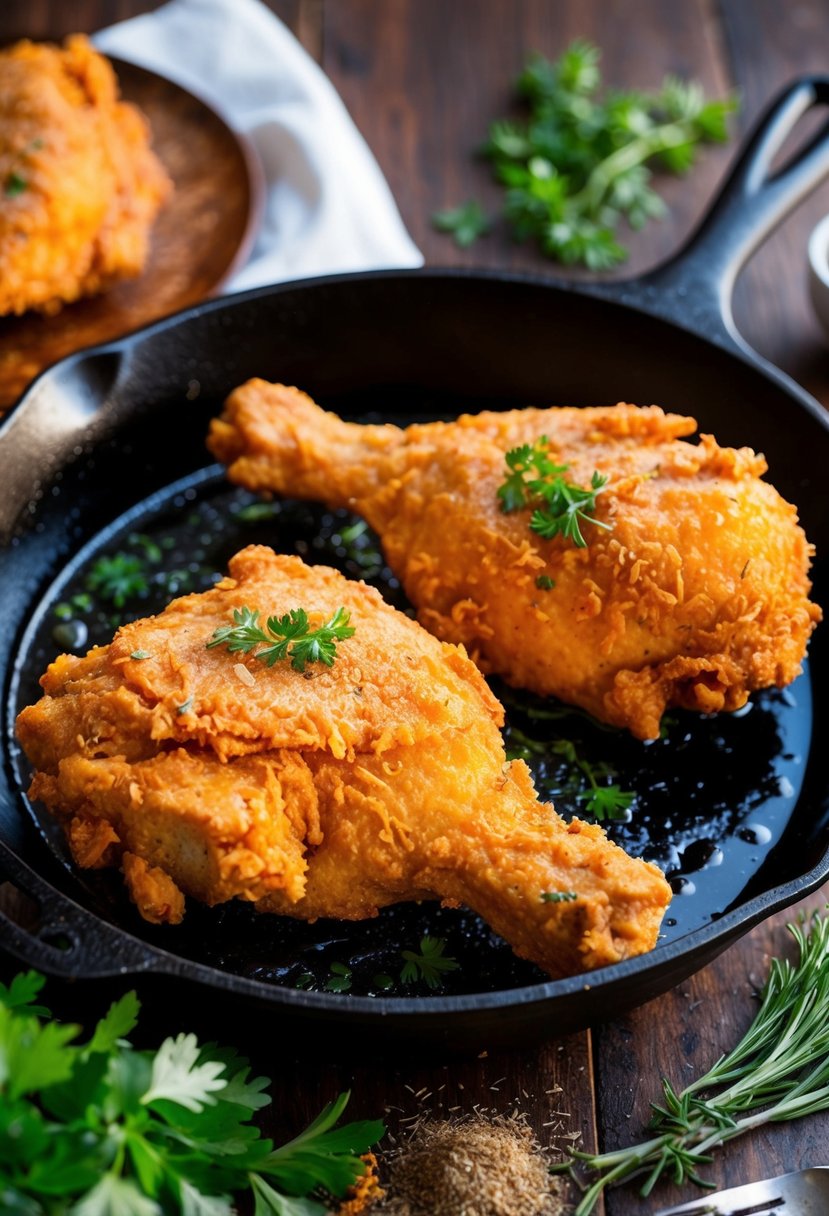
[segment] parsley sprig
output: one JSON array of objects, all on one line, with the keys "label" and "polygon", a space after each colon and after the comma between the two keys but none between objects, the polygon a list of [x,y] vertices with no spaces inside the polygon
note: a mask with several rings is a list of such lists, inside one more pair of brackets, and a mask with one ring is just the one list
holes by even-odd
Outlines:
[{"label": "parsley sprig", "polygon": [[589,1216],[606,1187],[644,1175],[640,1194],[647,1197],[664,1175],[679,1185],[688,1180],[706,1188],[712,1186],[698,1171],[711,1161],[711,1151],[759,1126],[790,1120],[829,1108],[829,918],[816,912],[807,928],[804,918],[789,926],[800,953],[797,963],[773,957],[755,1018],[741,1041],[706,1073],[679,1092],[663,1077],[664,1104],[652,1104],[653,1116],[648,1127],[656,1134],[644,1143],[599,1155],[570,1150],[570,1160],[553,1169],[570,1172],[581,1184],[584,1172],[594,1177],[577,1208],[574,1216]]},{"label": "parsley sprig", "polygon": [[436,212],[432,216],[432,223],[437,230],[454,235],[456,244],[461,248],[466,248],[490,229],[491,225],[480,203],[473,199],[460,206]]},{"label": "parsley sprig", "polygon": [[366,1168],[359,1156],[384,1133],[381,1122],[358,1122],[336,1127],[348,1100],[347,1092],[325,1107],[315,1121],[291,1142],[276,1148],[251,1122],[256,1111],[270,1103],[267,1078],[251,1076],[249,1063],[230,1049],[200,1045],[192,1033],[167,1039],[156,1052],[135,1050],[126,1038],[136,1024],[140,1004],[132,992],[113,1005],[85,1043],[78,1044],[79,1026],[55,1022],[35,1001],[44,981],[34,973],[25,973],[0,990],[0,1189],[5,1210],[40,1216],[71,1210],[79,1216],[156,1216],[175,1211],[191,1216],[233,1216],[234,1196],[255,1195],[257,1216],[322,1216],[329,1208],[311,1195],[342,1196]]},{"label": "parsley sprig", "polygon": [[404,962],[400,975],[401,981],[408,984],[423,980],[429,988],[436,989],[441,986],[444,973],[459,969],[460,965],[455,959],[445,955],[446,941],[441,938],[434,938],[427,935],[421,938],[419,952],[405,950],[401,952]]},{"label": "parsley sprig", "polygon": [[613,524],[595,518],[591,513],[596,510],[596,499],[607,483],[607,477],[594,470],[589,488],[582,488],[566,480],[563,475],[570,469],[568,464],[556,464],[549,454],[549,439],[542,435],[536,442],[515,447],[505,454],[507,473],[505,480],[496,492],[503,512],[507,513],[533,506],[529,528],[547,540],[559,534],[579,547],[587,547],[580,525],[588,523],[609,531]]},{"label": "parsley sprig", "polygon": [[581,812],[600,822],[626,819],[635,801],[635,793],[622,789],[612,778],[617,775],[611,765],[603,761],[592,762],[582,755],[571,740],[562,738],[541,740],[534,738],[510,723],[508,730],[507,760],[522,759],[532,767],[534,760],[557,756],[568,764],[567,779],[556,793],[582,803]]},{"label": "parsley sprig", "polygon": [[266,621],[267,633],[259,624],[260,611],[244,606],[233,611],[234,624],[221,627],[215,630],[207,648],[226,645],[230,653],[252,653],[269,667],[290,656],[292,669],[304,673],[306,664],[319,662],[331,668],[336,658],[336,643],[354,636],[355,628],[349,625],[350,613],[343,607],[339,607],[328,621],[316,629],[311,629],[305,609],[293,609],[281,617],[271,616]]},{"label": "parsley sprig", "polygon": [[627,258],[627,250],[616,237],[622,219],[634,230],[665,214],[665,203],[652,187],[651,163],[673,174],[684,174],[693,166],[700,143],[728,140],[727,118],[736,108],[736,100],[707,101],[700,84],[668,75],[657,92],[613,90],[601,96],[600,50],[594,45],[578,39],[554,62],[537,55],[518,77],[517,90],[528,110],[526,122],[498,121],[492,124],[483,151],[491,163],[494,176],[505,188],[503,212],[517,240],[535,239],[544,255],[566,264],[582,264],[594,271],[608,269]]}]

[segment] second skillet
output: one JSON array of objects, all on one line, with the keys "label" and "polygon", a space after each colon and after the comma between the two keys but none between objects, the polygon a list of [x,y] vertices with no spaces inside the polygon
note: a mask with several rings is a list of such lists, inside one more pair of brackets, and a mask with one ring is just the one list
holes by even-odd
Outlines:
[{"label": "second skillet", "polygon": [[[373,949],[411,944],[429,910],[397,911],[373,926],[327,927],[323,944],[294,926],[263,945],[249,923],[198,911],[180,930],[155,931],[69,868],[56,835],[29,816],[22,793],[27,776],[12,734],[13,714],[32,692],[54,608],[92,557],[171,517],[180,521],[227,493],[218,470],[205,470],[205,426],[231,388],[252,374],[296,383],[332,408],[351,415],[425,419],[477,408],[512,408],[530,403],[607,404],[622,398],[691,413],[724,444],[749,444],[767,453],[773,483],[798,506],[806,532],[822,554],[829,545],[823,486],[829,446],[826,415],[796,385],[744,347],[731,322],[729,294],[737,269],[761,239],[829,170],[829,135],[824,131],[779,174],[769,173],[774,154],[804,111],[829,100],[829,82],[805,81],[790,89],[766,116],[704,224],[679,259],[638,281],[578,289],[500,275],[420,272],[346,276],[264,290],[204,305],[111,345],[64,361],[38,379],[0,430],[0,523],[8,542],[0,558],[0,607],[9,645],[0,658],[6,706],[6,760],[0,785],[0,866],[33,903],[24,919],[0,916],[5,947],[46,972],[81,978],[133,973],[172,977],[265,1007],[314,1031],[321,1023],[396,1039],[492,1045],[570,1030],[650,998],[697,969],[758,920],[815,888],[829,874],[829,783],[825,758],[808,740],[826,731],[826,701],[818,694],[812,724],[808,677],[755,719],[777,731],[793,767],[779,787],[757,786],[754,819],[779,815],[778,832],[726,855],[732,886],[708,884],[701,864],[696,918],[646,955],[590,975],[554,982],[516,970],[509,953],[470,933],[470,965],[487,964],[459,990],[441,995],[364,996],[295,987],[296,952],[307,958],[339,932],[356,949],[360,932]],[[703,797],[715,798],[726,771],[744,769],[748,781],[761,756],[756,726],[737,722],[736,754],[706,774]],[[823,627],[811,653],[812,687],[824,688],[829,663]],[[827,604],[826,563],[817,562],[817,600]],[[634,784],[644,756],[638,750],[625,777]]]}]

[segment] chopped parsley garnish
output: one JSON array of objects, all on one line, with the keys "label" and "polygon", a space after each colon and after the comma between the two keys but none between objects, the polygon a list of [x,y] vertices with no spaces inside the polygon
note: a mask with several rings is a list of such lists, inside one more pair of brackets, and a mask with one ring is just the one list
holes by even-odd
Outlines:
[{"label": "chopped parsley garnish", "polygon": [[540,590],[551,590],[555,588],[555,582],[549,575],[540,575],[536,578],[535,583],[536,587]]},{"label": "chopped parsley garnish", "polygon": [[591,513],[595,511],[597,497],[607,483],[607,477],[594,470],[589,488],[582,488],[566,480],[563,475],[570,469],[568,464],[557,464],[549,457],[549,439],[543,435],[535,443],[521,445],[506,452],[507,477],[496,492],[503,512],[508,513],[530,507],[533,511],[529,527],[546,540],[560,534],[580,548],[588,545],[581,531],[581,524],[591,524],[609,531],[613,524],[595,519]]},{"label": "chopped parsley garnish", "polygon": [[13,198],[17,197],[28,189],[28,182],[16,171],[12,171],[6,176],[4,187],[4,193],[7,198]]},{"label": "chopped parsley garnish", "polygon": [[603,785],[593,784],[590,790],[577,796],[584,802],[583,808],[585,812],[598,821],[621,819],[625,817],[635,798],[635,793],[622,790],[617,784]]},{"label": "chopped parsley garnish", "polygon": [[177,711],[179,715],[185,715],[191,711],[193,704],[193,698],[191,697],[177,707]]},{"label": "chopped parsley garnish", "polygon": [[439,231],[452,234],[457,245],[462,248],[468,247],[481,236],[489,231],[491,224],[478,201],[470,201],[455,208],[439,211],[432,215],[432,224]]},{"label": "chopped parsley garnish", "polygon": [[138,661],[142,661],[151,657],[149,652],[139,649],[132,652],[129,656],[131,660]]},{"label": "chopped parsley garnish", "polygon": [[459,969],[459,962],[444,954],[446,943],[444,939],[431,937],[427,935],[421,939],[419,953],[408,950],[401,951],[404,961],[404,965],[400,973],[400,978],[403,983],[412,983],[423,980],[429,988],[435,989],[441,986],[443,973]]},{"label": "chopped parsley garnish", "polygon": [[569,902],[577,900],[579,895],[575,892],[569,891],[557,892],[543,892],[540,897],[542,902],[548,903]]},{"label": "chopped parsley garnish", "polygon": [[135,1049],[127,1037],[136,1025],[140,1005],[133,991],[116,1002],[85,1041],[78,1043],[81,1027],[56,1021],[35,1000],[45,981],[31,971],[0,987],[0,1119],[2,1210],[32,1215],[70,1211],[94,1216],[152,1216],[179,1211],[194,1216],[227,1216],[239,1209],[265,1216],[322,1216],[366,1171],[361,1155],[385,1132],[381,1121],[356,1122],[336,1127],[350,1096],[344,1092],[292,1141],[275,1147],[254,1122],[258,1111],[271,1103],[269,1078],[252,1076],[249,1062],[230,1048],[200,1043],[194,1034],[182,1033],[164,1040],[156,1051]]},{"label": "chopped parsley garnish", "polygon": [[336,962],[331,964],[330,969],[331,975],[324,985],[324,991],[340,993],[350,991],[352,983],[352,972],[350,967],[345,964]]},{"label": "chopped parsley garnish", "polygon": [[85,583],[87,590],[110,602],[117,608],[122,608],[129,599],[146,594],[150,588],[143,560],[139,556],[121,551],[113,555],[104,555],[96,559],[86,577]]},{"label": "chopped parsley garnish", "polygon": [[274,518],[279,509],[277,504],[268,502],[256,502],[240,508],[233,513],[236,519],[245,523],[255,523]]},{"label": "chopped parsley garnish", "polygon": [[54,609],[54,615],[60,620],[71,620],[76,612],[86,612],[91,611],[93,604],[91,597],[86,593],[79,593],[70,597],[68,601],[62,602],[57,604]]},{"label": "chopped parsley garnish", "polygon": [[511,724],[508,729],[509,743],[506,754],[509,760],[522,759],[530,765],[536,760],[558,755],[568,766],[570,772],[555,796],[561,795],[583,803],[582,812],[598,821],[625,819],[636,798],[633,792],[623,790],[610,780],[616,775],[612,767],[603,761],[592,763],[580,755],[574,743],[570,740],[561,738],[546,740],[533,738]]},{"label": "chopped parsley garnish", "polygon": [[352,637],[356,630],[349,625],[350,613],[343,607],[338,608],[330,619],[318,628],[311,629],[306,611],[302,609],[294,609],[281,617],[271,616],[266,621],[267,633],[258,625],[260,611],[244,607],[233,610],[234,624],[217,628],[206,648],[226,645],[230,653],[251,653],[270,667],[280,660],[290,657],[292,669],[302,673],[307,663],[321,663],[331,668],[335,660],[337,642]]}]

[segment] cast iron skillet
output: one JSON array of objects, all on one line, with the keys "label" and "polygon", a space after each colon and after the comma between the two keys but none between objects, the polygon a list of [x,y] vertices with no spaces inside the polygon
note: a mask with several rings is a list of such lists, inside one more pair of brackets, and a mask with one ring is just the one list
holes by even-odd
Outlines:
[{"label": "cast iron skillet", "polygon": [[[724,444],[748,444],[767,453],[773,483],[795,504],[819,555],[829,550],[823,485],[829,451],[826,414],[800,388],[745,347],[731,322],[730,295],[737,270],[770,229],[829,172],[829,126],[778,173],[771,160],[805,111],[829,103],[829,79],[796,83],[771,107],[700,229],[679,258],[637,281],[576,287],[494,273],[410,272],[338,276],[212,301],[110,345],[65,360],[39,378],[0,430],[0,525],[7,543],[0,559],[0,617],[8,644],[0,658],[7,719],[6,754],[0,784],[0,863],[12,882],[34,902],[22,918],[0,914],[4,946],[17,957],[52,974],[83,978],[143,974],[202,986],[315,1031],[366,1032],[383,1041],[492,1045],[565,1032],[647,1000],[698,969],[758,921],[817,887],[829,874],[829,767],[809,737],[826,738],[827,627],[817,632],[809,661],[816,702],[811,722],[808,675],[787,694],[761,698],[749,717],[690,724],[681,717],[661,756],[626,738],[610,742],[631,785],[650,768],[675,778],[668,805],[650,819],[653,846],[668,847],[686,804],[716,807],[725,844],[689,836],[674,861],[675,908],[697,912],[677,921],[652,953],[586,976],[554,982],[520,963],[467,919],[425,907],[394,910],[369,925],[308,927],[276,918],[251,918],[244,909],[192,910],[179,930],[150,930],[103,879],[71,871],[56,835],[25,810],[25,769],[12,735],[13,713],[35,692],[55,602],[69,594],[90,554],[119,548],[133,531],[159,535],[194,511],[193,556],[205,539],[215,555],[263,534],[240,534],[233,501],[217,472],[204,471],[206,423],[231,388],[253,374],[298,384],[326,404],[353,416],[426,417],[533,403],[600,404],[622,399],[690,412]],[[466,964],[437,995],[367,995],[375,980],[360,978],[359,942],[376,968],[390,947],[414,946],[423,931],[448,936]],[[278,545],[320,525],[331,535],[340,525],[290,507],[268,526]],[[349,994],[325,991],[324,976],[339,944],[354,962],[356,982]],[[308,990],[297,986],[297,967],[323,960]],[[815,569],[816,598],[826,603],[826,558]],[[695,885],[697,904],[684,902]]]}]

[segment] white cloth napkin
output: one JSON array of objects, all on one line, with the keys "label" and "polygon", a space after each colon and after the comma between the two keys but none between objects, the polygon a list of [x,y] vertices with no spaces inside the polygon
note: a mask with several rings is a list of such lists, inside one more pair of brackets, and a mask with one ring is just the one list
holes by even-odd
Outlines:
[{"label": "white cloth napkin", "polygon": [[248,135],[260,159],[268,187],[263,220],[250,260],[224,289],[234,291],[292,279],[339,272],[420,266],[424,260],[406,232],[385,179],[331,83],[289,31],[259,0],[172,0],[161,9],[109,27],[93,37],[97,48],[162,74],[209,102],[235,130]]}]

